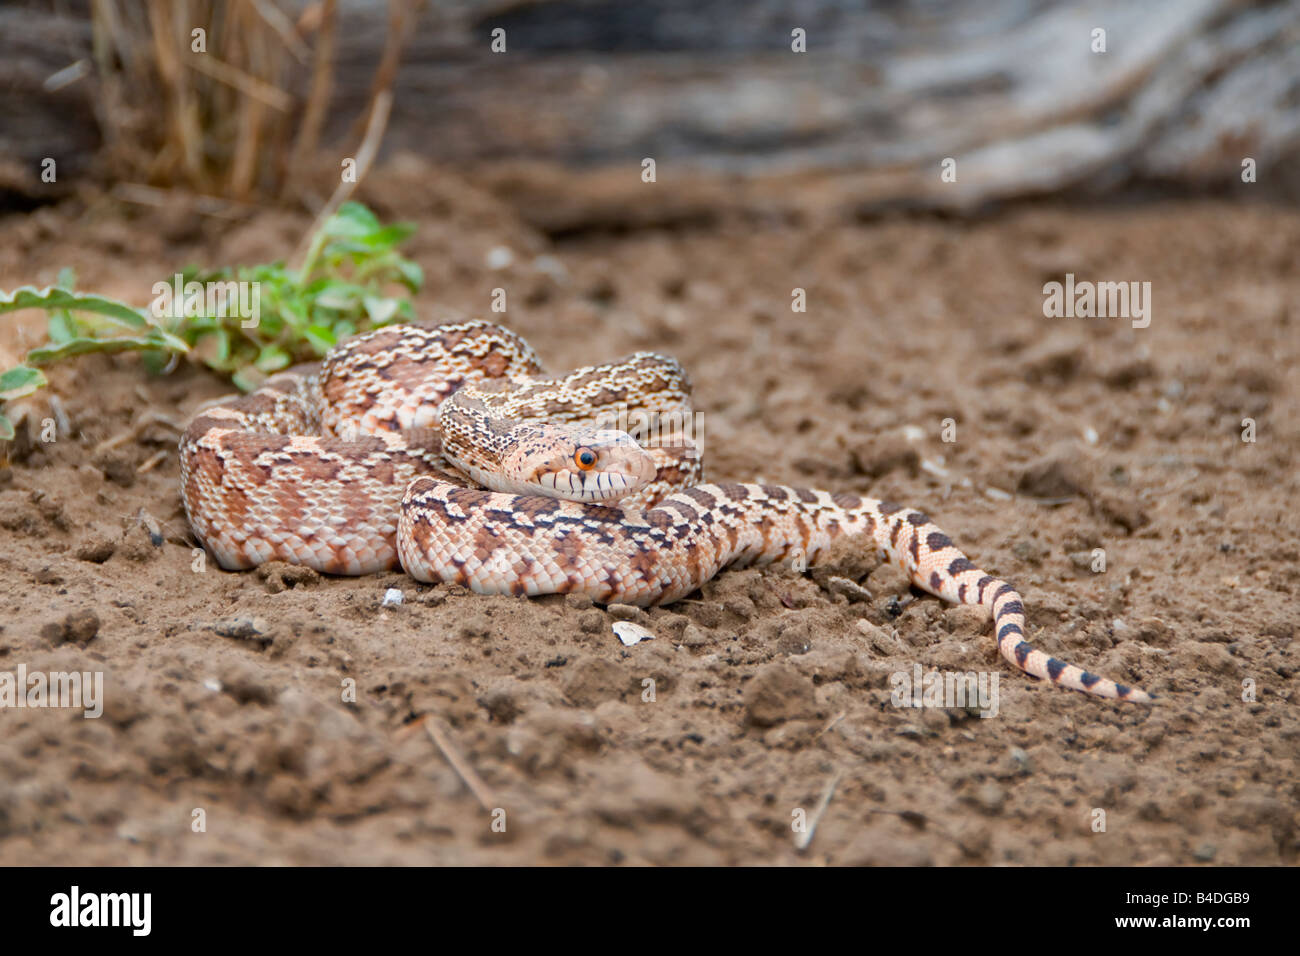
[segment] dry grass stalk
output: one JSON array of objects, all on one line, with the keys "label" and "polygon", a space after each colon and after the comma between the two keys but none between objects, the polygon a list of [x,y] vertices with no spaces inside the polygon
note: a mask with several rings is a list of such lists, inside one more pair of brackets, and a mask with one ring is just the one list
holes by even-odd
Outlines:
[{"label": "dry grass stalk", "polygon": [[[281,0],[100,0],[90,0],[98,111],[109,167],[116,180],[245,202],[283,197],[303,201],[325,193],[301,182],[317,151],[332,97],[337,45],[338,0],[319,0],[302,10],[295,26],[293,5]],[[357,161],[358,179],[368,169],[386,125],[404,37],[413,7],[411,0],[389,0],[386,46],[374,74],[368,107],[347,139],[358,144]]]}]

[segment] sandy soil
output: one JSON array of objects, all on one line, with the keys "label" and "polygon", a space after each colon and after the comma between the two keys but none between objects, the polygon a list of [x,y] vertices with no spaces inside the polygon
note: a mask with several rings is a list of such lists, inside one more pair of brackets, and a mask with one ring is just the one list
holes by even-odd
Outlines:
[{"label": "sandy soil", "polygon": [[[701,229],[547,239],[462,182],[410,170],[376,179],[363,198],[421,224],[409,250],[429,274],[422,315],[486,314],[492,288],[508,290],[508,321],[558,369],[652,347],[678,356],[694,376],[711,478],[778,481],[885,496],[927,510],[978,563],[1022,587],[1034,642],[1054,654],[1161,695],[1153,708],[1109,704],[1033,682],[997,658],[987,620],[909,591],[896,572],[846,558],[835,571],[863,582],[872,599],[791,569],[727,572],[686,602],[636,615],[658,638],[624,649],[609,628],[615,615],[573,598],[513,599],[417,585],[402,574],[327,580],[281,567],[238,575],[196,565],[178,491],[174,425],[225,387],[197,369],[150,380],[132,357],[85,359],[51,373],[72,433],[16,453],[0,474],[0,670],[103,670],[104,718],[64,710],[0,709],[0,863],[1269,864],[1296,862],[1300,735],[1297,489],[1300,213],[1207,202],[1096,210],[1030,207],[978,222],[890,219],[852,225],[740,222]],[[149,285],[187,262],[253,261],[287,255],[307,222],[275,211],[234,227],[171,212],[134,219],[62,208],[6,220],[0,286],[52,282],[60,265],[76,266],[83,285],[147,303]],[[1069,272],[1081,279],[1151,281],[1153,321],[1044,318],[1042,284]],[[891,706],[890,675],[916,666],[999,675],[999,715]],[[507,821],[501,834],[415,718],[432,714],[490,788]],[[838,781],[808,849],[796,848],[796,810],[812,815],[832,780]],[[0,349],[34,344],[33,321],[0,329]],[[495,245],[513,249],[514,263],[494,273],[484,259]],[[807,314],[790,312],[793,288],[807,290]],[[1242,442],[1242,418],[1256,420],[1257,442]],[[380,607],[391,587],[405,592],[402,607]]]}]

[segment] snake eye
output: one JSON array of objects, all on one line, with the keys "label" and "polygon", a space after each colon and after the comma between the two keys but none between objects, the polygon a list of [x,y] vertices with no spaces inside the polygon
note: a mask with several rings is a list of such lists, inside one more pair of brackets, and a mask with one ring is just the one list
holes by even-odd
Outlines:
[{"label": "snake eye", "polygon": [[574,456],[574,461],[580,469],[585,471],[590,469],[595,466],[597,459],[595,452],[588,448],[579,448]]}]

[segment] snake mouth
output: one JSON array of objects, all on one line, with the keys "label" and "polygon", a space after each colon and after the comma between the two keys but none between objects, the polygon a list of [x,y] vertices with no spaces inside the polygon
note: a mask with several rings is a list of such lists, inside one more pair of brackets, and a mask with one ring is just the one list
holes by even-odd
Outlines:
[{"label": "snake mouth", "polygon": [[539,474],[537,480],[543,492],[563,499],[593,503],[617,500],[638,490],[648,481],[648,477],[638,474],[627,474],[616,471],[603,471],[577,472],[564,469]]}]

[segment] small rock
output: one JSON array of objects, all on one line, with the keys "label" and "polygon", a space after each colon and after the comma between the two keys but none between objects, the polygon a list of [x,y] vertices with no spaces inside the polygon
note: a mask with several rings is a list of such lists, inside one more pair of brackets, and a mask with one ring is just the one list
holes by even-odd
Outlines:
[{"label": "small rock", "polygon": [[604,613],[594,608],[584,612],[579,616],[578,623],[579,628],[582,632],[590,634],[598,634],[603,632],[606,625],[606,618]]},{"label": "small rock", "polygon": [[320,576],[314,569],[300,565],[295,565],[279,561],[274,561],[258,566],[256,574],[264,583],[268,592],[274,594],[303,585],[312,585],[320,582]]},{"label": "small rock", "polygon": [[725,601],[723,606],[726,611],[735,615],[746,621],[751,620],[757,615],[757,608],[752,599],[746,596],[733,597]]},{"label": "small rock", "polygon": [[512,250],[504,246],[496,246],[489,250],[485,258],[486,267],[493,270],[500,270],[508,267],[514,262],[514,254]]},{"label": "small rock", "polygon": [[713,643],[715,639],[712,633],[691,623],[684,628],[681,639],[681,643],[688,647],[698,647]]},{"label": "small rock", "polygon": [[271,639],[269,635],[267,622],[262,617],[238,617],[218,622],[212,626],[212,630],[220,636],[241,640],[248,640],[269,643]]},{"label": "small rock", "polygon": [[400,606],[403,602],[403,592],[397,588],[388,588],[385,593],[381,603],[382,607]]},{"label": "small rock", "polygon": [[827,579],[825,587],[830,594],[843,596],[851,603],[868,603],[872,601],[873,597],[870,591],[853,581],[843,577],[833,576]]},{"label": "small rock", "polygon": [[495,722],[503,724],[511,724],[524,710],[513,693],[504,689],[497,689],[486,694],[479,702]]},{"label": "small rock", "polygon": [[850,450],[854,467],[860,473],[874,480],[878,479],[895,470],[901,469],[911,476],[915,476],[920,468],[920,455],[917,449],[907,442],[905,438],[892,439],[888,438],[875,438],[857,445]]},{"label": "small rock", "polygon": [[610,617],[617,621],[632,621],[644,623],[648,620],[648,616],[642,608],[626,604],[609,604],[606,609]]},{"label": "small rock", "polygon": [[1010,747],[1010,755],[1012,762],[1016,765],[1020,772],[1027,775],[1033,772],[1032,763],[1029,756],[1026,751],[1018,747]]},{"label": "small rock", "polygon": [[151,560],[156,557],[161,546],[161,535],[156,545],[152,533],[143,525],[138,523],[130,526],[123,535],[116,552],[130,560],[142,563]]},{"label": "small rock", "polygon": [[65,617],[64,623],[68,639],[84,645],[96,637],[100,626],[100,620],[93,610],[86,609],[70,613]]},{"label": "small rock", "polygon": [[470,617],[458,626],[457,635],[461,640],[485,639],[491,636],[492,632],[491,620],[485,615],[477,614]]},{"label": "small rock", "polygon": [[1098,512],[1109,521],[1129,532],[1136,530],[1150,523],[1150,518],[1135,498],[1124,497],[1113,493],[1106,493],[1096,497],[1095,507]]},{"label": "small rock", "polygon": [[690,617],[700,626],[708,628],[715,628],[721,624],[723,616],[723,607],[715,602],[705,602],[691,607],[688,612]]},{"label": "small rock", "polygon": [[1039,565],[1043,558],[1050,552],[1031,540],[1021,539],[1013,543],[1012,550],[1016,557],[1025,562],[1032,565]]},{"label": "small rock", "polygon": [[1091,572],[1094,561],[1094,554],[1090,551],[1075,551],[1068,554],[1069,559],[1078,569]]},{"label": "small rock", "polygon": [[897,638],[878,626],[864,619],[858,619],[855,624],[858,630],[867,638],[869,646],[879,654],[883,656],[892,656],[905,652],[906,648]]},{"label": "small rock", "polygon": [[95,533],[82,540],[75,549],[74,554],[77,559],[94,563],[103,563],[111,557],[115,550],[115,543],[106,535]]},{"label": "small rock", "polygon": [[762,667],[747,683],[744,690],[744,703],[747,722],[760,727],[773,726],[788,720],[812,718],[816,716],[816,702],[813,682],[787,663],[777,662]]},{"label": "small rock", "polygon": [[1079,496],[1085,497],[1089,494],[1090,480],[1079,463],[1077,456],[1072,456],[1066,451],[1059,451],[1028,465],[1022,470],[1017,485],[1017,491],[1022,494],[1038,498],[1051,499],[1067,498]]},{"label": "small rock", "polygon": [[137,475],[135,462],[123,452],[107,452],[93,459],[92,464],[103,472],[108,480],[124,488],[130,488],[135,482]]},{"label": "small rock", "polygon": [[100,626],[100,620],[93,610],[88,609],[68,613],[61,621],[48,623],[41,628],[42,637],[54,644],[73,642],[84,646],[96,637]]},{"label": "small rock", "polygon": [[778,635],[775,648],[779,653],[787,655],[801,655],[806,653],[812,648],[812,628],[809,621],[799,617],[784,619],[778,626]]},{"label": "small rock", "polygon": [[631,690],[631,677],[619,665],[607,660],[596,658],[582,658],[570,670],[564,688],[565,695],[580,707],[592,707],[606,700],[621,699]]},{"label": "small rock", "polygon": [[64,579],[60,573],[47,566],[37,571],[34,577],[38,583],[46,585],[58,585],[64,583]]},{"label": "small rock", "polygon": [[1001,813],[1006,802],[1007,796],[1006,791],[995,783],[989,782],[979,787],[974,796],[975,804],[981,811],[989,815],[997,815]]}]

